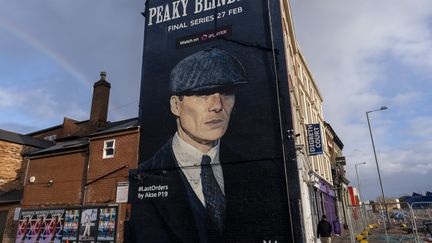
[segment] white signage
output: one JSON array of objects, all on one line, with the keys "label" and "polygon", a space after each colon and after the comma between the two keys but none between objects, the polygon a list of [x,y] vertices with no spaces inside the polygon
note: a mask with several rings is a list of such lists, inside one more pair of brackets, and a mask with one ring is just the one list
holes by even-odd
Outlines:
[{"label": "white signage", "polygon": [[128,186],[129,188],[128,182],[119,182],[117,185],[116,202],[117,203],[127,203],[128,201]]}]

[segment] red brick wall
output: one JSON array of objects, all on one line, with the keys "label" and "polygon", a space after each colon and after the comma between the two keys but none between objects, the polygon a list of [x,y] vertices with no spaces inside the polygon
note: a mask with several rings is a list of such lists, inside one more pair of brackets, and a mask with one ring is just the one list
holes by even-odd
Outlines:
[{"label": "red brick wall", "polygon": [[[86,203],[102,203],[115,202],[117,182],[124,182],[128,181],[128,170],[137,166],[139,134],[135,129],[134,132],[124,133],[120,135],[116,134],[112,136],[106,136],[99,138],[92,138],[90,145],[90,163],[87,182],[91,182],[128,164],[128,168],[124,168],[102,179],[91,184],[87,187],[86,198]],[[115,139],[115,153],[113,158],[109,158],[103,159],[103,153],[104,141],[114,139]]]},{"label": "red brick wall", "polygon": [[[116,204],[116,192],[117,182],[128,182],[128,170],[137,166],[139,136],[138,129],[132,131],[115,134],[108,136],[95,137],[91,139],[89,149],[89,165],[87,173],[87,184],[126,165],[128,166],[108,176],[89,184],[85,190],[85,202],[84,207],[93,206],[101,206],[111,204]],[[80,204],[81,188],[81,183],[85,175],[84,171],[86,156],[85,152],[71,153],[73,154],[58,155],[51,157],[32,159],[30,160],[27,178],[34,175],[36,179],[34,183],[28,183],[28,178],[25,186],[23,202],[23,208],[42,208],[47,207],[56,208],[64,208],[70,206],[76,206]],[[126,204],[122,203],[119,207],[117,225],[117,242],[123,242],[123,234],[124,222],[126,215]],[[115,154],[113,158],[103,159],[103,152],[104,140],[115,139]],[[54,181],[52,187],[48,187],[47,183],[50,179]]]},{"label": "red brick wall", "polygon": [[[27,181],[24,190],[24,194],[22,203],[23,207],[38,207],[36,208],[50,207],[58,205],[66,206],[67,205],[77,205],[80,203],[82,183],[86,158],[86,153],[82,151],[73,153],[42,158],[32,159],[30,160],[27,178],[34,176],[36,179],[34,183],[30,183]],[[54,181],[50,188],[47,183],[50,180]]]},{"label": "red brick wall", "polygon": [[2,210],[8,211],[8,215],[7,220],[5,225],[5,229],[3,233],[3,239],[0,239],[2,243],[10,243],[15,242],[15,238],[17,230],[18,225],[18,221],[14,221],[13,219],[15,210],[16,207],[20,207],[20,205],[18,204],[14,204],[10,203],[12,204],[4,204],[0,205],[0,211],[4,211]]},{"label": "red brick wall", "polygon": [[[90,205],[115,204],[117,182],[128,182],[128,170],[137,166],[139,134],[137,129],[131,132],[119,134],[113,134],[112,136],[108,136],[93,138],[90,143],[90,155],[88,177],[87,183],[95,180],[128,164],[128,168],[124,168],[89,185],[86,190],[86,205]],[[124,223],[126,215],[126,204],[122,203],[119,205],[119,209],[117,221],[117,242],[123,242],[123,235]],[[113,158],[109,158],[103,159],[103,149],[105,140],[110,140],[115,138],[115,153]]]}]

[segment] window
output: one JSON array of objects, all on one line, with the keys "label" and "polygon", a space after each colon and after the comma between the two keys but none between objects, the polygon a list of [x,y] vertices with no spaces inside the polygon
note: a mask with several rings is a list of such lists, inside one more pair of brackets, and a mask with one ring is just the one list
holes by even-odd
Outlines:
[{"label": "window", "polygon": [[114,139],[112,140],[105,140],[104,143],[103,158],[112,158],[114,157],[115,147],[115,141]]},{"label": "window", "polygon": [[51,141],[56,141],[54,140],[58,137],[57,136],[55,133],[54,135],[50,135],[43,138],[46,140]]}]

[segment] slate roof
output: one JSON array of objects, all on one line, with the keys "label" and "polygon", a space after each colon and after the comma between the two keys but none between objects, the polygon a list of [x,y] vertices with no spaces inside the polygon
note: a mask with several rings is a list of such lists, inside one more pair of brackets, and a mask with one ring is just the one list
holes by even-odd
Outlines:
[{"label": "slate roof", "polygon": [[20,202],[21,198],[22,200],[23,190],[13,190],[11,191],[5,192],[1,192],[0,195],[0,204],[3,203],[7,203]]},{"label": "slate roof", "polygon": [[89,137],[118,132],[138,127],[138,118],[132,118],[130,119],[124,120],[116,122],[112,122],[103,128],[94,133],[87,135],[89,136],[78,138],[74,138],[60,142],[50,147],[43,149],[31,152],[29,156],[34,156],[47,154],[66,151],[78,149],[87,147],[89,143]]},{"label": "slate roof", "polygon": [[127,130],[133,128],[137,128],[138,126],[138,118],[133,118],[129,119],[116,122],[109,123],[107,126],[101,129],[94,133],[90,134],[90,136],[95,136],[110,133],[119,132],[117,131]]},{"label": "slate roof", "polygon": [[13,143],[30,146],[38,148],[46,148],[53,145],[53,142],[42,139],[16,133],[0,129],[0,140]]},{"label": "slate roof", "polygon": [[44,154],[48,154],[54,152],[63,151],[67,151],[85,147],[87,146],[89,142],[88,138],[80,138],[72,140],[63,142],[55,144],[56,145],[47,148],[35,151],[30,153],[30,156],[40,155]]}]

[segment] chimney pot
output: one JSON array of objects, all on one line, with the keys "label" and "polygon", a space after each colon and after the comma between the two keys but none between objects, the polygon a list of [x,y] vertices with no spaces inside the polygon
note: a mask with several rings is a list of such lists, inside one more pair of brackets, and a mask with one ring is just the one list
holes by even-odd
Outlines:
[{"label": "chimney pot", "polygon": [[105,80],[106,78],[106,73],[107,72],[104,71],[100,72],[100,78],[101,80]]},{"label": "chimney pot", "polygon": [[111,85],[110,83],[106,81],[106,71],[101,71],[100,74],[100,80],[94,83],[92,103],[90,115],[90,121],[94,122],[97,124],[102,124],[106,123],[107,119],[108,112],[109,96]]}]

